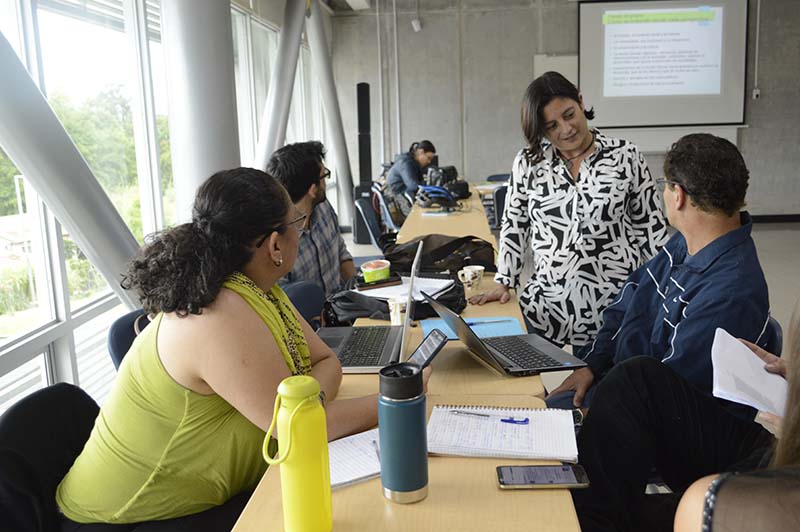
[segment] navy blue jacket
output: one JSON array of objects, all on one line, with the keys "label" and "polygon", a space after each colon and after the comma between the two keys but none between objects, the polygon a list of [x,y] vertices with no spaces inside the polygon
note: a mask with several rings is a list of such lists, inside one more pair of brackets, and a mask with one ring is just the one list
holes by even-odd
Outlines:
[{"label": "navy blue jacket", "polygon": [[686,240],[679,232],[673,235],[658,254],[631,274],[616,298],[603,313],[603,325],[594,341],[579,351],[578,355],[585,360],[598,380],[615,364],[632,357],[643,355],[659,359],[701,390],[711,393],[712,387],[711,349],[716,327],[724,328],[735,337],[742,338],[766,347],[769,312],[768,289],[751,235],[752,222],[748,213],[741,212],[742,226],[716,239],[693,256],[687,254]]},{"label": "navy blue jacket", "polygon": [[407,191],[413,198],[416,193],[418,187],[423,181],[421,168],[414,158],[413,155],[407,152],[398,155],[387,176],[387,186],[392,195],[400,196]]}]

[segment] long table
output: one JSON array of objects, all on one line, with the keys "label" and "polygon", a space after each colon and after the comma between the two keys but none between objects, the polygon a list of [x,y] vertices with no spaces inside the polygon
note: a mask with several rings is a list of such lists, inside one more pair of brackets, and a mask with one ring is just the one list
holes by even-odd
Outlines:
[{"label": "long table", "polygon": [[[379,478],[333,491],[333,519],[335,531],[437,531],[441,530],[476,531],[505,530],[580,531],[569,490],[501,491],[496,487],[496,465],[523,462],[507,459],[469,458],[430,456],[429,461],[429,497],[414,505],[401,505],[388,502],[383,497]],[[428,387],[428,406],[435,404],[467,404],[495,406],[542,408],[544,391],[540,377],[509,377],[495,373],[472,358],[461,342],[451,340],[432,363],[433,371]],[[475,193],[464,202],[463,210],[443,216],[415,206],[400,231],[397,241],[404,242],[421,235],[435,233],[453,236],[473,235],[497,245],[489,228],[479,196]],[[234,528],[234,532],[260,532],[264,530],[283,530],[279,467],[267,470]],[[345,375],[337,398],[349,398],[376,393],[378,389],[378,375]],[[491,303],[481,306],[468,305],[461,315],[468,317],[512,316],[524,324],[516,298],[505,304]],[[421,326],[412,329],[409,346],[416,346],[422,339]],[[359,319],[355,325],[386,324],[378,321]],[[488,273],[482,281],[488,285],[493,280]],[[542,461],[524,461],[524,463],[554,463]]]}]

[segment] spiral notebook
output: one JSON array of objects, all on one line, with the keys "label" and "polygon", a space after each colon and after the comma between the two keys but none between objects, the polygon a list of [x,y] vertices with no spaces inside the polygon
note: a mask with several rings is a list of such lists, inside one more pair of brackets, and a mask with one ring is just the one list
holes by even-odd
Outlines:
[{"label": "spiral notebook", "polygon": [[440,405],[433,408],[427,427],[428,449],[430,453],[445,455],[526,459],[549,459],[577,463],[578,454],[572,414],[570,410],[502,408],[453,405]]}]

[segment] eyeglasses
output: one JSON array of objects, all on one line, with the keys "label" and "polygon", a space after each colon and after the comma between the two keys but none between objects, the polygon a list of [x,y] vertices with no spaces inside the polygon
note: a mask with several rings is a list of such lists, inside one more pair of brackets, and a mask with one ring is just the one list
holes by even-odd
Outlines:
[{"label": "eyeglasses", "polygon": [[308,215],[307,214],[303,214],[291,221],[281,225],[276,228],[265,233],[257,242],[255,247],[257,248],[261,247],[270,234],[275,231],[281,231],[281,229],[293,226],[297,227],[298,222],[302,227],[302,223],[307,219]]},{"label": "eyeglasses", "polygon": [[323,180],[331,177],[331,171],[327,168],[325,168],[325,169],[321,176],[320,175],[320,180]]}]

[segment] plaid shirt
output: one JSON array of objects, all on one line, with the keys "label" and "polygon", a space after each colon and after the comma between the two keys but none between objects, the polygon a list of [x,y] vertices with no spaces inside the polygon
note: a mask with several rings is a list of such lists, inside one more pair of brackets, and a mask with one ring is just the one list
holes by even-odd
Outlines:
[{"label": "plaid shirt", "polygon": [[313,282],[322,287],[328,296],[338,291],[341,285],[341,263],[352,259],[339,230],[338,217],[330,204],[327,200],[315,206],[312,212],[308,228],[302,231],[299,239],[297,258],[292,270],[285,278],[285,282],[293,282],[305,280]]}]

